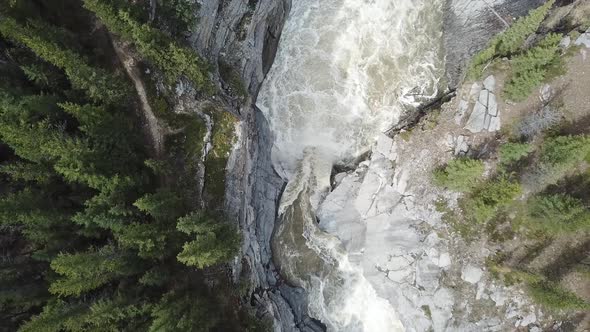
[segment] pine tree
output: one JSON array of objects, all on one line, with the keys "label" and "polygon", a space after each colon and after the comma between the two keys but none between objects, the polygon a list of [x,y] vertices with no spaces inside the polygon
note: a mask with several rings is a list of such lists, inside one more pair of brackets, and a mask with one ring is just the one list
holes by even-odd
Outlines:
[{"label": "pine tree", "polygon": [[82,253],[68,254],[61,254],[51,262],[51,268],[63,277],[51,283],[49,289],[51,293],[64,296],[79,296],[83,293],[96,289],[120,278],[125,276],[134,274],[138,272],[138,264],[118,250],[112,245],[108,245],[98,249]]},{"label": "pine tree", "polygon": [[172,291],[164,295],[160,301],[154,308],[152,313],[153,321],[149,329],[150,332],[168,331],[169,332],[185,332],[210,331],[215,325],[219,318],[212,309],[210,303],[206,302],[200,294],[196,294],[188,290],[179,290],[177,291]]},{"label": "pine tree", "polygon": [[529,215],[530,219],[527,224],[531,228],[545,231],[552,235],[567,232],[573,232],[585,230],[590,230],[590,212],[579,199],[576,199],[565,194],[557,194],[555,195],[543,195],[534,197],[528,201],[528,205]]},{"label": "pine tree", "polygon": [[486,65],[496,57],[503,57],[510,56],[518,52],[523,46],[527,38],[536,32],[547,15],[550,9],[554,4],[556,0],[549,0],[542,6],[534,10],[530,11],[528,15],[520,18],[510,27],[505,31],[490,41],[488,47],[474,56],[471,62],[469,70],[470,76],[477,78],[481,75]]},{"label": "pine tree", "polygon": [[182,76],[189,78],[197,87],[207,91],[211,90],[212,86],[208,80],[207,65],[193,50],[179,45],[157,29],[151,27],[147,24],[143,24],[134,19],[131,13],[122,3],[118,2],[116,6],[103,0],[84,0],[85,7],[94,12],[111,31],[126,40],[133,42],[139,52],[145,58],[161,69],[171,83],[177,80]]},{"label": "pine tree", "polygon": [[528,15],[520,18],[505,32],[498,37],[496,49],[496,53],[500,56],[506,56],[516,52],[521,48],[528,37],[537,31],[551,8],[554,4],[556,0],[548,0],[545,4],[534,10],[530,11]]},{"label": "pine tree", "polygon": [[550,65],[559,59],[560,51],[559,44],[562,38],[561,34],[548,34],[538,45],[529,50],[525,53],[516,57],[512,61],[512,75],[505,87],[504,90],[509,99],[520,101],[524,99],[531,93],[533,89],[540,85],[546,77],[547,71]]},{"label": "pine tree", "polygon": [[[114,103],[123,99],[127,95],[128,90],[121,80],[103,70],[89,66],[80,55],[68,49],[65,49],[55,41],[45,39],[40,31],[31,26],[24,26],[20,24],[12,18],[4,16],[0,22],[0,34],[15,41],[23,44],[34,52],[40,57],[59,68],[63,69],[74,87],[86,91],[90,97],[96,101],[103,101],[109,103]],[[43,29],[53,30],[54,28],[46,24]]]},{"label": "pine tree", "polygon": [[179,261],[189,266],[194,266],[202,268],[229,261],[235,255],[239,242],[239,238],[237,234],[230,225],[218,222],[201,211],[197,211],[179,219],[177,227],[180,231],[196,237],[195,240],[185,243],[182,250],[177,257]]}]

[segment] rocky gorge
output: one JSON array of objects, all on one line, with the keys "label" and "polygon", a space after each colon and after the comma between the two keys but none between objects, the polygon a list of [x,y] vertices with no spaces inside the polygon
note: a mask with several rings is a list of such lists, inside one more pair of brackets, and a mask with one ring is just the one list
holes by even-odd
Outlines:
[{"label": "rocky gorge", "polygon": [[[381,134],[369,154],[343,171],[334,172],[330,192],[324,194],[315,213],[321,229],[339,238],[353,263],[362,268],[364,275],[379,296],[389,301],[407,331],[448,330],[482,331],[507,330],[516,326],[535,330],[538,312],[533,309],[519,290],[505,287],[490,279],[482,264],[489,253],[485,248],[469,246],[448,234],[434,205],[442,192],[429,185],[428,174],[436,163],[449,157],[449,149],[459,154],[469,151],[465,136],[447,137],[439,132],[419,137],[413,136],[408,143],[399,135],[392,138]],[[218,79],[226,94],[224,98],[228,109],[240,119],[237,126],[238,142],[232,151],[227,169],[225,209],[230,219],[237,222],[243,235],[241,255],[231,266],[235,281],[246,280],[251,305],[255,307],[257,316],[271,321],[275,331],[325,331],[326,325],[309,313],[309,292],[287,280],[273,257],[273,238],[279,222],[279,204],[287,182],[276,170],[271,153],[275,135],[256,103],[261,86],[274,61],[283,29],[292,5],[290,0],[214,0],[200,2],[198,27],[191,37],[194,47],[217,68],[229,66],[234,69],[247,90],[246,96],[240,96],[229,75],[224,75],[218,70]],[[543,0],[446,0],[443,5],[443,44],[446,79],[442,85],[458,92],[461,97],[442,107],[449,110],[449,121],[472,132],[500,130],[500,116],[494,94],[497,86],[492,76],[466,92],[462,82],[469,59],[486,45],[491,38],[529,10],[543,4]]]}]

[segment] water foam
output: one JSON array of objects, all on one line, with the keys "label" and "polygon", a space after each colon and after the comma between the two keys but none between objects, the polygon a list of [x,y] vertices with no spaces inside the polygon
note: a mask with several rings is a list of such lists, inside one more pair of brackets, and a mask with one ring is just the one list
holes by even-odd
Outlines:
[{"label": "water foam", "polygon": [[434,13],[440,11],[440,0],[393,1],[389,0],[296,0],[285,28],[275,62],[261,90],[257,103],[269,121],[275,135],[273,158],[278,170],[289,178],[308,145],[320,149],[325,157],[333,161],[342,161],[358,155],[369,148],[377,134],[398,120],[405,105],[414,103],[417,96],[434,96],[437,92],[437,78],[441,77],[440,32],[433,29],[436,25],[430,20],[437,19]]}]

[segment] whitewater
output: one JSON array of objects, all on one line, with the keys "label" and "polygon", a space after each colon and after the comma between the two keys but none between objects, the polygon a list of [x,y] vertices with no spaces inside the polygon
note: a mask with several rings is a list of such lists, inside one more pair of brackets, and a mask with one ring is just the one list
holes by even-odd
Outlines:
[{"label": "whitewater", "polygon": [[362,269],[347,255],[338,238],[319,229],[315,216],[316,209],[330,189],[330,178],[333,165],[350,165],[374,144],[377,136],[400,120],[403,115],[422,101],[437,97],[440,88],[443,66],[440,24],[442,13],[442,0],[295,0],[283,33],[275,62],[262,87],[256,104],[268,120],[275,139],[272,154],[273,164],[278,173],[288,181],[279,208],[279,219],[273,247],[273,255],[289,282],[306,289],[310,297],[309,314],[322,321],[330,331],[404,331],[403,326],[391,304],[385,299],[379,297],[369,282],[364,278]]}]

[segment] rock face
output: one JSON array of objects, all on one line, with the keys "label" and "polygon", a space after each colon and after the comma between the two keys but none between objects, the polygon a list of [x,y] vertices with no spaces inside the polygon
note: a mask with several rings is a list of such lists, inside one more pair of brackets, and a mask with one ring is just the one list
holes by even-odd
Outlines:
[{"label": "rock face", "polygon": [[252,96],[256,96],[261,84],[273,61],[284,24],[291,6],[291,0],[263,0],[255,1],[233,0],[199,0],[198,23],[196,31],[191,37],[194,46],[203,56],[207,58],[216,66],[222,63],[228,64],[238,69],[240,76]]},{"label": "rock face", "polygon": [[519,17],[526,14],[529,10],[543,4],[546,0],[446,0],[444,24],[444,42],[447,64],[446,72],[449,86],[454,89],[462,79],[469,60],[474,54],[483,49],[490,39],[498,33],[508,27],[514,17]]},{"label": "rock face", "polygon": [[[274,228],[277,208],[284,182],[274,171],[270,156],[273,140],[266,121],[261,113],[254,105],[261,84],[273,62],[283,26],[291,6],[291,0],[263,0],[255,1],[233,0],[199,0],[198,25],[190,39],[199,53],[217,67],[228,65],[237,72],[251,96],[243,103],[229,94],[222,98],[229,111],[239,116],[241,121],[238,130],[239,141],[232,153],[228,166],[225,209],[230,219],[238,222],[243,235],[242,258],[233,264],[234,278],[247,277],[251,287],[251,302],[257,307],[257,316],[272,321],[276,331],[322,331],[322,326],[307,316],[307,300],[304,290],[288,286],[280,280],[271,259],[270,241]],[[219,81],[222,88],[226,87],[219,71],[214,70],[214,80]]]},{"label": "rock face", "polygon": [[494,76],[488,76],[483,82],[483,88],[482,90],[478,83],[473,84],[471,97],[473,98],[479,89],[472,112],[466,124],[465,128],[474,133],[478,133],[486,130],[490,132],[494,132],[500,130],[501,126],[499,110],[495,92],[496,80]]}]

